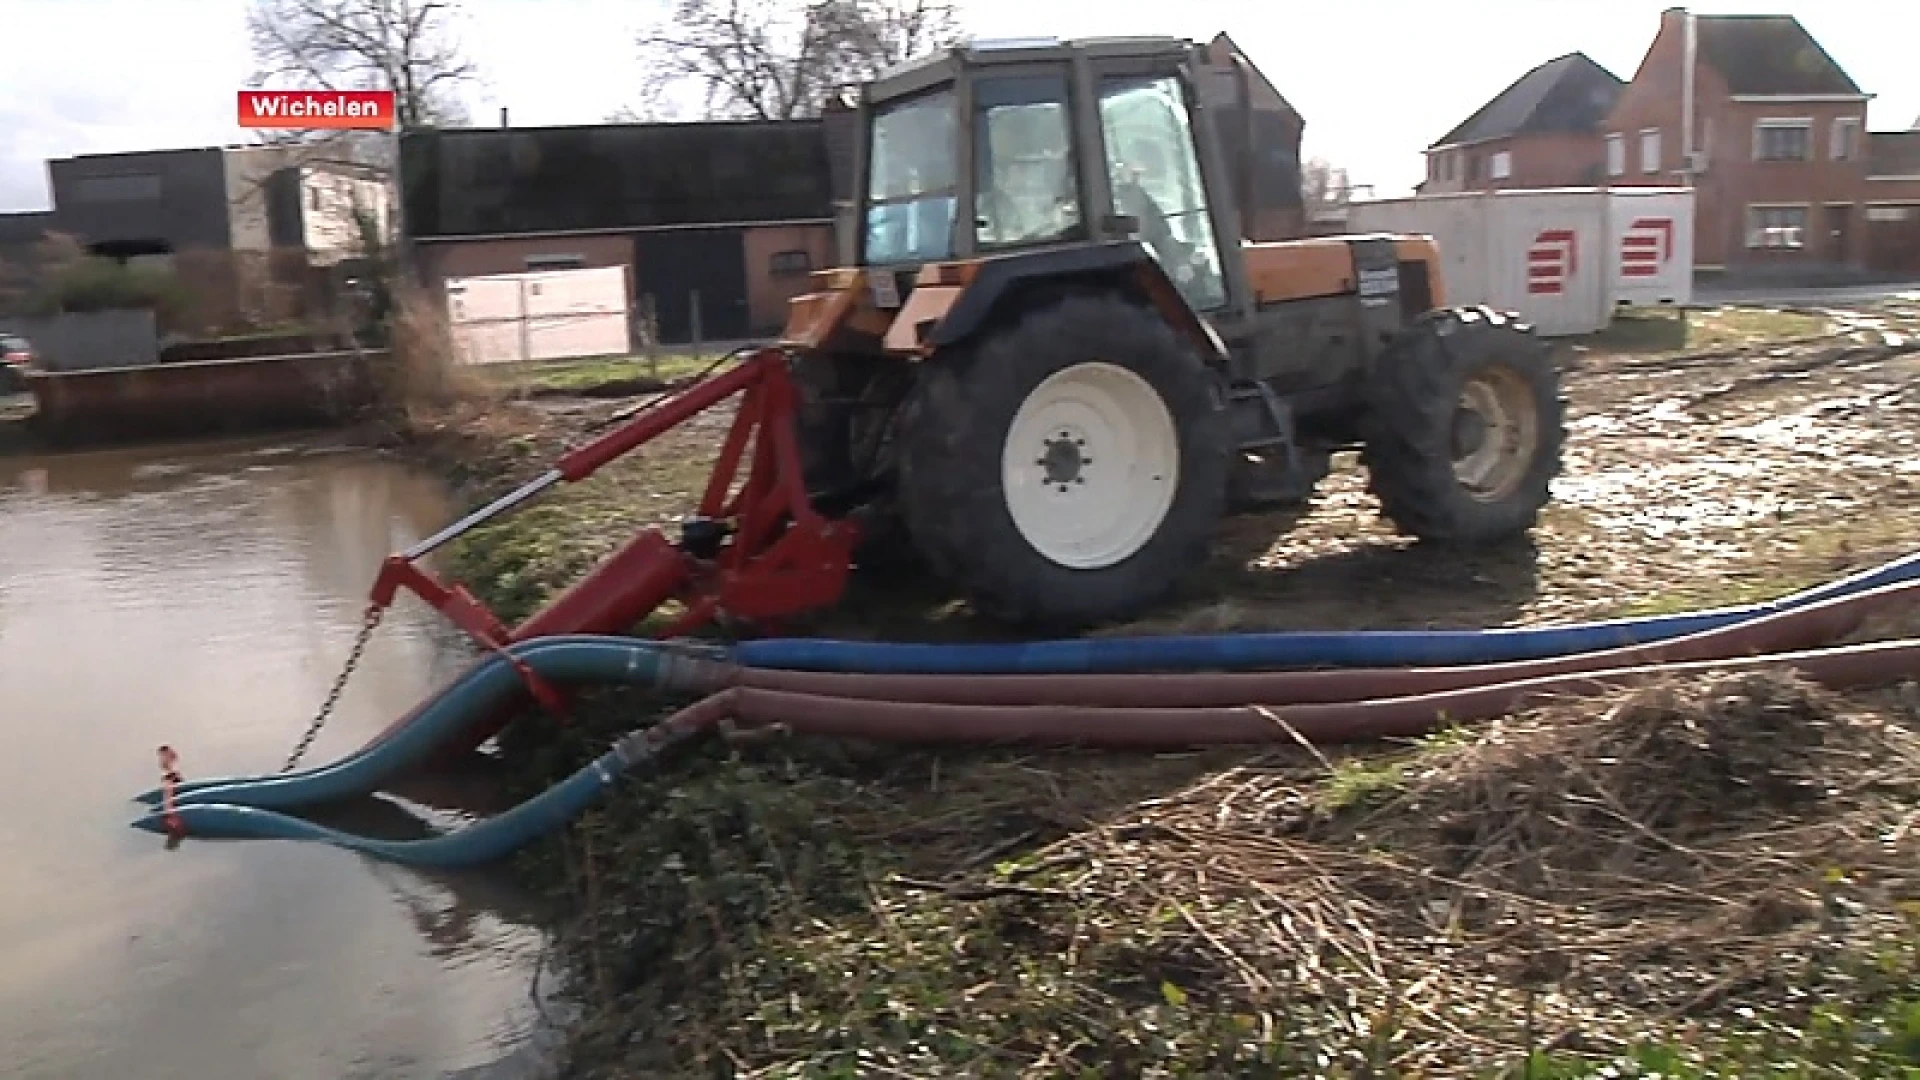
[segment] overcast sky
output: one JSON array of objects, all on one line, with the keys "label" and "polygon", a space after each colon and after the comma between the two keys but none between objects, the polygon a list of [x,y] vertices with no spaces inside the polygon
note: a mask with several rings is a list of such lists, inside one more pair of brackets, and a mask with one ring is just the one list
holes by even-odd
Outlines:
[{"label": "overcast sky", "polygon": [[[1306,118],[1306,152],[1346,166],[1354,183],[1372,183],[1379,195],[1406,194],[1422,174],[1420,151],[1527,69],[1559,54],[1579,50],[1628,79],[1655,32],[1665,0],[1301,0],[1268,4],[1232,0],[969,0],[969,27],[980,36],[1168,33],[1203,38],[1228,30]],[[251,70],[244,25],[246,0],[6,0],[3,31],[8,47],[0,69],[0,211],[46,207],[44,159],[84,153],[194,146],[247,140],[234,124],[235,94]],[[636,95],[635,28],[667,0],[466,0],[462,40],[485,78],[466,95],[476,118],[492,119],[506,105],[515,124],[595,123]],[[1920,5],[1908,0],[1823,0],[1794,12],[1865,90],[1876,95],[1869,118],[1875,129],[1908,127],[1920,112],[1920,80],[1913,43],[1920,40]],[[1707,0],[1691,5],[1700,13],[1780,10]]]}]

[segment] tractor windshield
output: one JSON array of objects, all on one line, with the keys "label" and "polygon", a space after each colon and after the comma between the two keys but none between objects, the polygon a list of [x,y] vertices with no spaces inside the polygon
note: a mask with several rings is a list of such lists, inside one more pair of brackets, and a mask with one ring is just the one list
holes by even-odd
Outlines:
[{"label": "tractor windshield", "polygon": [[1202,312],[1220,307],[1226,299],[1220,256],[1183,88],[1176,78],[1119,77],[1102,80],[1100,112],[1116,212],[1139,219],[1141,235],[1191,305]]},{"label": "tractor windshield", "polygon": [[979,80],[974,91],[975,207],[976,244],[981,250],[1058,242],[1076,237],[1082,232],[1068,101],[1068,83],[1065,75],[1023,75]]},{"label": "tractor windshield", "polygon": [[956,201],[957,153],[955,97],[949,88],[885,105],[875,111],[871,123],[867,204],[865,212],[865,263],[879,265],[934,261],[951,256]]}]

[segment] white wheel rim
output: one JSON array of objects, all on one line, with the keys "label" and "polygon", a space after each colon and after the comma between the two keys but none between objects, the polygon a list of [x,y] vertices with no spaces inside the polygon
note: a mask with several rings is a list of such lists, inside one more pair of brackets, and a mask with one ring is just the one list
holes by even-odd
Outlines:
[{"label": "white wheel rim", "polygon": [[1078,570],[1102,569],[1127,560],[1149,542],[1167,515],[1177,490],[1180,445],[1174,419],[1156,390],[1141,376],[1109,362],[1087,362],[1068,367],[1047,378],[1029,394],[1012,420],[1003,449],[1003,491],[1009,513],[1020,534],[1037,553],[1057,565]]},{"label": "white wheel rim", "polygon": [[1463,387],[1455,415],[1476,414],[1484,429],[1479,445],[1463,454],[1457,451],[1453,465],[1457,482],[1477,501],[1492,503],[1509,498],[1519,489],[1539,448],[1540,430],[1529,386],[1519,374],[1502,366],[1481,373]]}]

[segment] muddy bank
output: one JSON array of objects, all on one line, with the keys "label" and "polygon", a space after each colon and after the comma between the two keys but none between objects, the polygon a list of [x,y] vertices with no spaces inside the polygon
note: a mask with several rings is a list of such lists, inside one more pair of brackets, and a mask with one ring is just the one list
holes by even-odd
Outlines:
[{"label": "muddy bank", "polygon": [[[1911,695],[1836,700],[1781,681],[1749,681],[1576,706],[1500,728],[1330,761],[1303,756],[932,753],[800,741],[708,747],[655,780],[633,782],[519,870],[572,900],[569,952],[590,1006],[575,1042],[578,1075],[1062,1075],[1079,1070],[1284,1076],[1333,1070],[1476,1076],[1539,1052],[1606,1059],[1648,1042],[1745,1069],[1773,1054],[1865,1074],[1865,1030],[1891,1030],[1920,985],[1907,901],[1913,899]],[[1602,341],[1569,353],[1570,456],[1554,509],[1528,545],[1472,557],[1438,556],[1391,536],[1347,462],[1304,513],[1235,519],[1210,569],[1154,618],[1113,630],[1478,626],[1665,610],[1776,595],[1909,550],[1920,531],[1919,311],[1890,310],[1777,326],[1771,343],[1732,333],[1681,356],[1657,342]],[[523,614],[644,523],[668,519],[688,505],[726,419],[715,415],[457,548],[451,566],[504,614]],[[464,417],[413,445],[459,471],[475,498],[544,463],[566,436],[610,415],[613,404]],[[524,724],[503,745],[529,792],[662,707],[642,697],[603,694],[569,730]],[[841,636],[951,638],[984,632],[940,595],[905,596],[866,587],[811,628]]]}]

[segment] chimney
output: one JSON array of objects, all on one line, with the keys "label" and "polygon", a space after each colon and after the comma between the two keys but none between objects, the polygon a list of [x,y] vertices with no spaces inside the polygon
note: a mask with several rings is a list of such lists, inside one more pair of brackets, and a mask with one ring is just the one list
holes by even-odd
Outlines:
[{"label": "chimney", "polygon": [[499,119],[499,126],[504,129],[509,127],[509,109],[504,106],[500,108]]}]

